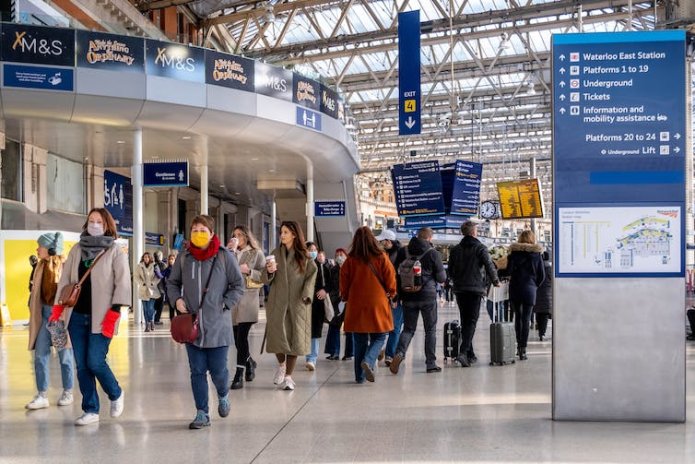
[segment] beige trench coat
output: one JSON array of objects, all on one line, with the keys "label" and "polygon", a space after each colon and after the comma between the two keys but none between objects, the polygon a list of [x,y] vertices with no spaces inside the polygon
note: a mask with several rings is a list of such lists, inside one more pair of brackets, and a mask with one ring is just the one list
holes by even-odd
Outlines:
[{"label": "beige trench coat", "polygon": [[[102,333],[102,322],[108,310],[114,305],[130,306],[132,296],[130,271],[127,253],[118,244],[113,244],[96,264],[90,275],[92,291],[92,334]],[[63,287],[79,281],[78,271],[81,258],[81,248],[78,243],[72,248],[64,265],[56,296],[56,305]],[[72,313],[72,308],[66,308],[64,316],[67,326]],[[118,321],[116,327],[116,334],[118,329]]]},{"label": "beige trench coat", "polygon": [[142,262],[138,264],[135,274],[135,279],[138,286],[138,298],[141,300],[147,301],[151,299],[158,299],[161,295],[158,288],[158,284],[160,280],[155,274],[155,264],[151,264],[147,268]]},{"label": "beige trench coat", "polygon": [[[258,322],[259,308],[259,288],[253,289],[245,288],[243,296],[238,305],[233,308],[232,315],[233,325],[237,325],[240,323],[254,323]],[[262,250],[257,249],[255,250],[247,245],[244,249],[236,253],[240,265],[247,264],[250,270],[250,277],[256,281],[260,281],[262,277],[262,273],[265,266],[265,258]],[[244,284],[246,278],[244,275]]]},{"label": "beige trench coat", "polygon": [[[46,261],[42,259],[37,264],[33,279],[32,290],[30,295],[29,306],[30,315],[29,322],[29,339],[28,350],[34,350],[36,341],[43,322],[41,294],[41,290],[44,268]],[[71,344],[68,336],[68,342],[67,347],[71,349]],[[63,267],[62,265],[58,270],[58,274],[61,274]]]},{"label": "beige trench coat", "polygon": [[[300,272],[298,264],[295,260],[293,251],[288,255],[284,246],[280,246],[271,253],[275,257],[277,264],[277,272],[269,277],[265,268],[263,272],[263,281],[270,284],[270,290],[266,306],[267,326],[266,350],[271,353],[286,354],[297,356],[305,355],[310,352],[311,332],[311,306],[317,270],[316,266],[311,259],[307,257],[304,274]],[[308,299],[310,303],[304,303],[303,299]]]}]

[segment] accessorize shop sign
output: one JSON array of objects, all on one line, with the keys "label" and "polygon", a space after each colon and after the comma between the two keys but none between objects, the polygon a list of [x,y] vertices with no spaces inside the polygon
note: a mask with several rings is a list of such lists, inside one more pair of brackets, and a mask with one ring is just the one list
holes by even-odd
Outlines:
[{"label": "accessorize shop sign", "polygon": [[326,86],[322,84],[321,87],[321,97],[320,108],[321,112],[333,118],[338,119],[339,113],[339,100],[337,92],[334,91]]},{"label": "accessorize shop sign", "polygon": [[257,93],[275,98],[283,99],[288,101],[292,101],[293,85],[293,73],[282,68],[278,68],[264,63],[255,62],[255,89]]},{"label": "accessorize shop sign", "polygon": [[254,92],[254,73],[255,69],[253,60],[233,55],[208,50],[206,53],[206,83],[250,92]]},{"label": "accessorize shop sign", "polygon": [[64,29],[17,24],[3,23],[1,46],[2,60],[6,62],[14,62],[66,66],[74,67],[75,63],[75,31],[70,29]]},{"label": "accessorize shop sign", "polygon": [[118,71],[135,72],[144,73],[144,38],[130,37],[98,32],[82,31],[77,31],[76,51],[78,67]]},{"label": "accessorize shop sign", "polygon": [[320,92],[320,84],[312,79],[309,79],[298,74],[294,73],[293,84],[293,102],[300,105],[316,110],[320,110],[321,106]]},{"label": "accessorize shop sign", "polygon": [[146,74],[194,82],[205,83],[205,49],[166,42],[151,40],[146,40]]}]

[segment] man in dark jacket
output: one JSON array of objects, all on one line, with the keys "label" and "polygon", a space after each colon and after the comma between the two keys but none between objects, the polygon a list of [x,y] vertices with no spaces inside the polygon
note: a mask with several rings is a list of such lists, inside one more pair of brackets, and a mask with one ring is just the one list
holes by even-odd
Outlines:
[{"label": "man in dark jacket", "polygon": [[[399,297],[402,302],[404,317],[404,329],[400,336],[396,352],[390,365],[391,372],[397,374],[417,326],[418,316],[422,313],[425,332],[425,344],[426,368],[428,373],[440,372],[441,368],[436,363],[436,333],[437,315],[436,282],[441,283],[446,279],[446,275],[440,254],[434,248],[431,242],[433,235],[432,228],[422,228],[418,232],[416,237],[412,238],[407,246],[398,251],[395,266],[397,274]],[[416,258],[420,261],[422,270],[422,288],[416,292],[406,292],[402,290],[398,270],[401,264],[406,260],[408,255],[412,258]]]},{"label": "man in dark jacket", "polygon": [[[395,354],[395,353],[404,322],[403,310],[400,300],[396,299],[391,305],[394,328],[389,334],[384,348],[380,354],[380,358],[385,355],[385,363],[389,367]],[[390,230],[384,230],[376,239],[382,246],[387,254],[397,273],[395,266],[396,260],[401,246],[394,232]]]},{"label": "man in dark jacket", "polygon": [[472,353],[472,343],[480,310],[481,300],[486,295],[490,281],[494,286],[499,286],[499,281],[495,267],[486,248],[477,238],[477,224],[469,219],[461,227],[463,238],[459,244],[452,248],[448,263],[448,269],[457,303],[459,307],[461,323],[461,344],[458,360],[462,367],[468,367],[477,360]]}]

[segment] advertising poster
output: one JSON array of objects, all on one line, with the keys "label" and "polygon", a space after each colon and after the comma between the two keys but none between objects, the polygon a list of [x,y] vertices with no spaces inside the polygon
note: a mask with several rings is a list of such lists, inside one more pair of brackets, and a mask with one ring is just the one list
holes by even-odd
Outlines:
[{"label": "advertising poster", "polygon": [[321,83],[321,97],[320,108],[321,112],[335,119],[339,119],[339,98],[338,93]]},{"label": "advertising poster", "polygon": [[264,63],[255,62],[255,91],[260,94],[275,98],[282,99],[288,101],[293,101],[292,92],[293,94],[293,72],[281,68],[272,66]]},{"label": "advertising poster", "polygon": [[299,105],[316,110],[320,110],[321,106],[321,96],[320,83],[296,73],[294,73],[293,80],[293,102]]},{"label": "advertising poster", "polygon": [[205,83],[205,49],[166,42],[151,40],[146,40],[146,74],[175,79],[201,83]]},{"label": "advertising poster", "polygon": [[79,30],[77,34],[76,50],[78,67],[124,72],[134,72],[143,73],[145,68],[144,53],[145,48],[144,39],[104,33]]},{"label": "advertising poster", "polygon": [[1,32],[2,38],[1,51],[3,57],[1,61],[74,67],[75,63],[75,30],[8,23],[3,23]]},{"label": "advertising poster", "polygon": [[249,59],[233,55],[207,50],[206,53],[206,83],[250,92],[254,92],[255,88],[255,62]]}]

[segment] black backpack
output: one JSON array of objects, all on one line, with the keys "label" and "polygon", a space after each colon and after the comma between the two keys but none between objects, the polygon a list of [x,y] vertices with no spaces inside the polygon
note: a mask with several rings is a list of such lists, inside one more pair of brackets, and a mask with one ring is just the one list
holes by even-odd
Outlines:
[{"label": "black backpack", "polygon": [[419,256],[411,256],[406,246],[405,251],[406,259],[400,263],[397,271],[400,279],[400,283],[401,291],[408,293],[414,293],[418,292],[423,288],[423,282],[422,278],[419,285],[415,285],[415,274],[413,267],[416,261],[421,261],[422,259],[433,248],[429,248]]}]

